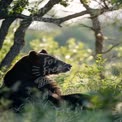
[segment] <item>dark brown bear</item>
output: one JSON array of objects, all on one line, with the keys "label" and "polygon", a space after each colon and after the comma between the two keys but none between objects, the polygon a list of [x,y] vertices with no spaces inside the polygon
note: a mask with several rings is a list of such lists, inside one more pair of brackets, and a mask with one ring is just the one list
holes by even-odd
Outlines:
[{"label": "dark brown bear", "polygon": [[47,77],[48,75],[61,73],[69,71],[71,69],[71,65],[64,62],[50,55],[44,50],[42,50],[42,51],[38,53],[34,51],[32,51],[27,55],[22,58],[14,65],[12,69],[8,71],[4,78],[4,87],[6,87],[10,89],[9,95],[7,95],[8,99],[10,99],[12,102],[11,107],[14,108],[18,108],[24,101],[29,95],[30,97],[30,91],[28,91],[35,88],[43,92],[48,91],[51,97],[52,92],[58,95],[62,95],[61,94],[60,90],[56,83],[51,80]]}]

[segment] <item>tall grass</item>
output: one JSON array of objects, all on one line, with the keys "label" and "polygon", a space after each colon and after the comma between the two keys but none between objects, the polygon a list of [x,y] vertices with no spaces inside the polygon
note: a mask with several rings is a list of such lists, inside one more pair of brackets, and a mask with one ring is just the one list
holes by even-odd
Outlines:
[{"label": "tall grass", "polygon": [[24,111],[22,111],[18,114],[14,113],[11,111],[5,111],[1,112],[0,117],[0,122],[112,122],[111,119],[110,115],[111,113],[107,111],[101,110],[96,110],[90,111],[84,110],[86,111],[80,111],[78,110],[72,111],[66,106],[65,105],[60,108],[55,108],[51,106],[46,103],[41,102],[41,100],[38,100],[38,101],[31,103],[27,104],[24,108]]}]

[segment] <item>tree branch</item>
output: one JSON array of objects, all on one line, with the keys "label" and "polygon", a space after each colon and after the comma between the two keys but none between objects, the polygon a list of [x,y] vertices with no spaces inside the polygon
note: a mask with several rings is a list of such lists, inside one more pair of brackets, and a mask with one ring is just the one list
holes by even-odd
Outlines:
[{"label": "tree branch", "polygon": [[52,9],[52,7],[62,1],[63,0],[49,0],[51,1],[47,1],[49,2],[42,8],[37,12],[38,13],[33,16],[37,17],[35,16],[41,16],[41,17],[50,10]]},{"label": "tree branch", "polygon": [[102,0],[103,3],[105,8],[108,9],[109,9],[108,4],[107,6],[106,0]]},{"label": "tree branch", "polygon": [[60,23],[62,23],[71,19],[82,16],[86,14],[88,14],[88,12],[86,11],[81,11],[83,12],[76,13],[62,18],[58,18],[60,19]]},{"label": "tree branch", "polygon": [[82,26],[94,31],[93,27],[88,26],[84,24],[79,24]]},{"label": "tree branch", "polygon": [[60,26],[60,24],[71,19],[82,16],[89,13],[86,12],[88,11],[83,11],[81,12],[80,12],[70,15],[60,18],[50,18],[40,17],[39,15],[37,16],[38,15],[34,16],[28,16],[21,14],[11,15],[3,17],[2,16],[2,20],[4,18],[11,18],[16,19],[17,18],[29,20],[35,21],[39,21],[44,22],[53,23],[59,26]]},{"label": "tree branch", "polygon": [[101,53],[104,54],[105,54],[109,52],[114,48],[120,45],[120,43],[118,43],[114,45],[107,50]]},{"label": "tree branch", "polygon": [[[28,16],[21,14],[6,15],[0,16],[0,19],[11,18],[16,18],[14,19],[18,18],[22,19],[26,19],[34,21],[39,21],[53,23],[59,26],[60,26],[60,24],[71,19],[82,16],[86,14],[92,14],[92,16],[88,18],[90,18],[91,19],[96,17],[104,13],[105,12],[112,11],[113,9],[112,8],[106,9],[93,9],[91,7],[89,11],[87,10],[80,12],[70,15],[60,18],[45,18],[44,16],[44,18],[41,16],[40,15],[39,13],[34,15]],[[42,8],[40,11],[42,10],[43,11],[41,14],[41,15],[45,14],[43,12],[46,12],[44,11],[45,9],[46,8]]]},{"label": "tree branch", "polygon": [[9,15],[8,14],[4,14],[0,15],[0,19],[6,19],[11,18],[18,19],[16,18],[23,19],[30,19],[31,17],[32,16],[28,16],[21,14],[14,14],[16,13]]},{"label": "tree branch", "polygon": [[71,19],[82,16],[88,13],[86,12],[88,11],[84,11],[70,15],[60,18],[55,18],[57,19],[53,18],[45,18],[37,16],[35,17],[36,16],[32,17],[33,22],[34,21],[41,21],[46,22],[53,23],[59,26],[60,26],[60,24]]}]

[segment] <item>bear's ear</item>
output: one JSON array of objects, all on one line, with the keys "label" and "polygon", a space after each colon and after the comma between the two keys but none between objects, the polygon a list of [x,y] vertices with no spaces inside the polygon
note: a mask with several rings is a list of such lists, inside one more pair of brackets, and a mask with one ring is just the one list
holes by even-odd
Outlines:
[{"label": "bear's ear", "polygon": [[37,59],[38,55],[38,53],[34,51],[32,51],[29,53],[29,57],[32,61],[33,60]]},{"label": "bear's ear", "polygon": [[41,53],[48,54],[46,50],[43,49],[39,52]]}]

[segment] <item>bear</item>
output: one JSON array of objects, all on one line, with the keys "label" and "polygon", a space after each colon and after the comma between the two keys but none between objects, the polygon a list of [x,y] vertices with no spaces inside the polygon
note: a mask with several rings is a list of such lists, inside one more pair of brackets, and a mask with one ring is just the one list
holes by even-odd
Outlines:
[{"label": "bear", "polygon": [[[11,95],[5,95],[8,99],[12,101],[10,108],[19,108],[19,106],[23,104],[24,100],[30,96],[29,91],[29,89],[35,88],[39,90],[43,93],[45,93],[45,90],[49,92],[48,93],[50,96],[49,98],[54,101],[56,102],[59,98],[55,95],[57,95],[60,96],[61,94],[60,88],[58,86],[55,81],[52,80],[47,77],[49,75],[62,73],[66,72],[70,70],[72,66],[58,59],[53,56],[49,55],[46,50],[42,49],[39,53],[35,51],[32,51],[27,55],[21,58],[10,70],[6,73],[4,78],[3,87],[5,87],[9,88],[9,94]],[[52,95],[53,92],[55,97],[56,96],[56,98],[52,99],[51,96],[54,96]]]},{"label": "bear", "polygon": [[[45,100],[50,101],[55,107],[59,107],[63,104],[62,103],[66,102],[68,106],[70,106],[73,111],[76,107],[80,107],[87,108],[87,102],[89,105],[89,96],[84,94],[74,94],[62,95],[59,87],[56,82],[52,79],[48,77],[48,76],[66,72],[70,71],[70,70],[72,66],[69,64],[62,61],[51,55],[49,55],[47,51],[43,49],[40,52],[32,51],[27,55],[21,58],[5,75],[3,84],[2,88],[6,88],[9,89],[8,91],[4,93],[5,98],[10,100],[11,102],[9,106],[9,108],[15,110],[13,111],[17,112],[21,111],[17,108],[20,108],[21,105],[25,104],[27,98],[32,97],[36,90],[37,91],[41,92],[41,94],[42,98],[46,94]],[[0,96],[2,96],[2,92],[1,91]]]}]

